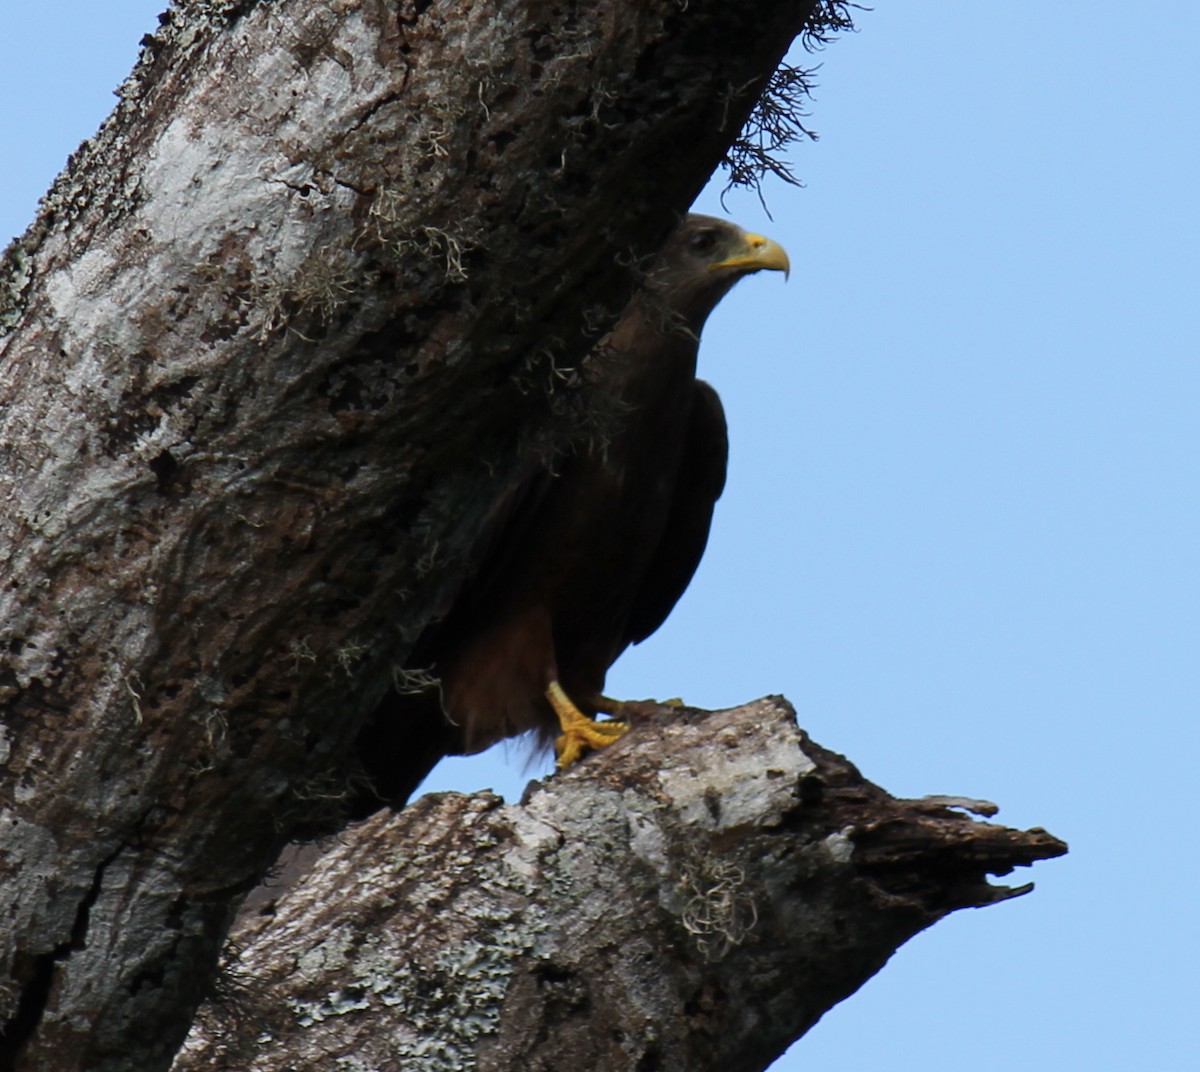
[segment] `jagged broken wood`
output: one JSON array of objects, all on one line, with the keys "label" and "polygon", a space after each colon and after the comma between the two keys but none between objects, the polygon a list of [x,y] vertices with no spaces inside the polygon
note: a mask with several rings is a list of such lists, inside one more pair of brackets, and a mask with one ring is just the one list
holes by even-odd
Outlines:
[{"label": "jagged broken wood", "polygon": [[992,806],[959,798],[896,799],[864,779],[850,763],[806,738],[786,701],[770,698],[727,711],[669,710],[565,774],[532,784],[518,805],[489,794],[431,794],[398,814],[384,811],[344,835],[276,903],[245,918],[233,936],[223,997],[203,1010],[174,1072],[379,1069],[577,1072],[751,1072],[762,1069],[829,1009],[877,971],[902,942],[955,909],[986,905],[1027,891],[988,884],[987,877],[1063,853],[1066,846],[1043,830],[1017,831],[978,821],[960,809]]}]

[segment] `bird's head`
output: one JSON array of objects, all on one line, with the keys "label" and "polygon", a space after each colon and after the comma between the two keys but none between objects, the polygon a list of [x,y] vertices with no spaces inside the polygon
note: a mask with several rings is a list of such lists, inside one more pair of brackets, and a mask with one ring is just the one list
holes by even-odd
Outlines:
[{"label": "bird's head", "polygon": [[709,313],[736,282],[746,275],[763,270],[789,271],[790,264],[783,247],[771,239],[744,230],[731,222],[705,215],[689,214],[668,239],[649,275],[647,288],[668,306],[694,334],[698,333]]}]

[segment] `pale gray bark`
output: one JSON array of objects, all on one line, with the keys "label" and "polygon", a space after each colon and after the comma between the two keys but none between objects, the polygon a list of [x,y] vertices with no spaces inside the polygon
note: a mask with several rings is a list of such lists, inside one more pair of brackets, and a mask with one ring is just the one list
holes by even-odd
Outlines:
[{"label": "pale gray bark", "polygon": [[1061,853],[1066,847],[1042,830],[1019,832],[975,820],[950,805],[992,808],[944,798],[897,800],[865,780],[846,761],[807,740],[787,703],[771,698],[726,712],[665,711],[601,754],[531,787],[520,804],[506,804],[491,794],[437,794],[348,830],[276,903],[244,918],[234,933],[224,997],[205,1009],[175,1066],[176,1072],[283,1072],[287,1069],[518,1072],[756,1072],[875,972],[904,940],[957,908],[989,904],[1023,891],[988,884],[985,876]]},{"label": "pale gray bark", "polygon": [[29,232],[7,252],[0,275],[0,741],[1,899],[9,911],[0,935],[0,1067],[147,1071],[167,1065],[203,992],[233,905],[295,831],[331,820],[345,782],[344,754],[364,713],[391,683],[392,668],[455,581],[481,517],[530,447],[553,438],[569,370],[629,293],[638,257],[652,250],[710,173],[813,3],[608,0],[560,5],[366,0],[188,0],[152,39],[104,129],[75,155]]}]

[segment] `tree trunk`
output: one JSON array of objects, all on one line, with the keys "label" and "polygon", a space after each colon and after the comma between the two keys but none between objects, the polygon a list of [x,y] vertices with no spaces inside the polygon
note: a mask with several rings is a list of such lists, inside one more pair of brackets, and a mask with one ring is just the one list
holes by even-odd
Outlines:
[{"label": "tree trunk", "polygon": [[807,739],[786,702],[769,698],[728,712],[669,711],[569,772],[530,785],[521,804],[507,804],[490,793],[430,795],[398,814],[383,812],[348,832],[275,902],[244,918],[234,933],[222,999],[206,1007],[175,1066],[175,1072],[472,1068],[482,1072],[757,1072],[876,971],[906,939],[957,908],[985,905],[1026,891],[988,885],[985,876],[1061,853],[1066,847],[1042,830],[1019,832],[973,820],[943,799],[899,801],[863,779],[850,764]]},{"label": "tree trunk", "polygon": [[296,832],[335,823],[348,745],[417,634],[452,589],[481,520],[523,459],[557,441],[574,365],[620,309],[637,271],[715,167],[789,43],[819,5],[807,1],[599,0],[562,5],[371,0],[186,0],[167,14],[101,132],[75,154],[28,233],[7,250],[0,276],[0,757],[4,762],[0,896],[10,907],[0,946],[0,1068],[150,1071],[167,1066],[202,996],[234,906]]}]

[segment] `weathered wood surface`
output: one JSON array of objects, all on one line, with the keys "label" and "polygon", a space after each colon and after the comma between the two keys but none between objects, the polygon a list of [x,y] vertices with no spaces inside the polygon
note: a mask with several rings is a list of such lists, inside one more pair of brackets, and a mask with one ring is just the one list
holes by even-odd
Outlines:
[{"label": "weathered wood surface", "polygon": [[941,800],[896,800],[800,732],[787,702],[771,698],[725,712],[668,711],[565,774],[531,785],[520,804],[505,804],[491,793],[431,795],[397,814],[385,812],[342,834],[308,874],[236,928],[222,999],[204,1009],[174,1072],[395,1069],[423,1072],[471,1068],[483,1072],[757,1072],[831,1007],[873,975],[904,940],[957,908],[988,904],[1019,892],[988,884],[986,876],[1064,852],[1065,846],[1041,830],[1019,832],[975,820]]},{"label": "weathered wood surface", "polygon": [[0,935],[0,1067],[148,1071],[166,1066],[203,991],[232,906],[295,831],[335,815],[347,745],[414,635],[453,584],[480,519],[523,456],[562,435],[571,368],[621,305],[647,255],[707,178],[813,3],[607,0],[566,5],[366,0],[190,0],[174,8],[145,51],[104,129],[76,153],[29,232],[8,250],[0,274],[0,739],[1,900],[10,908]]}]

